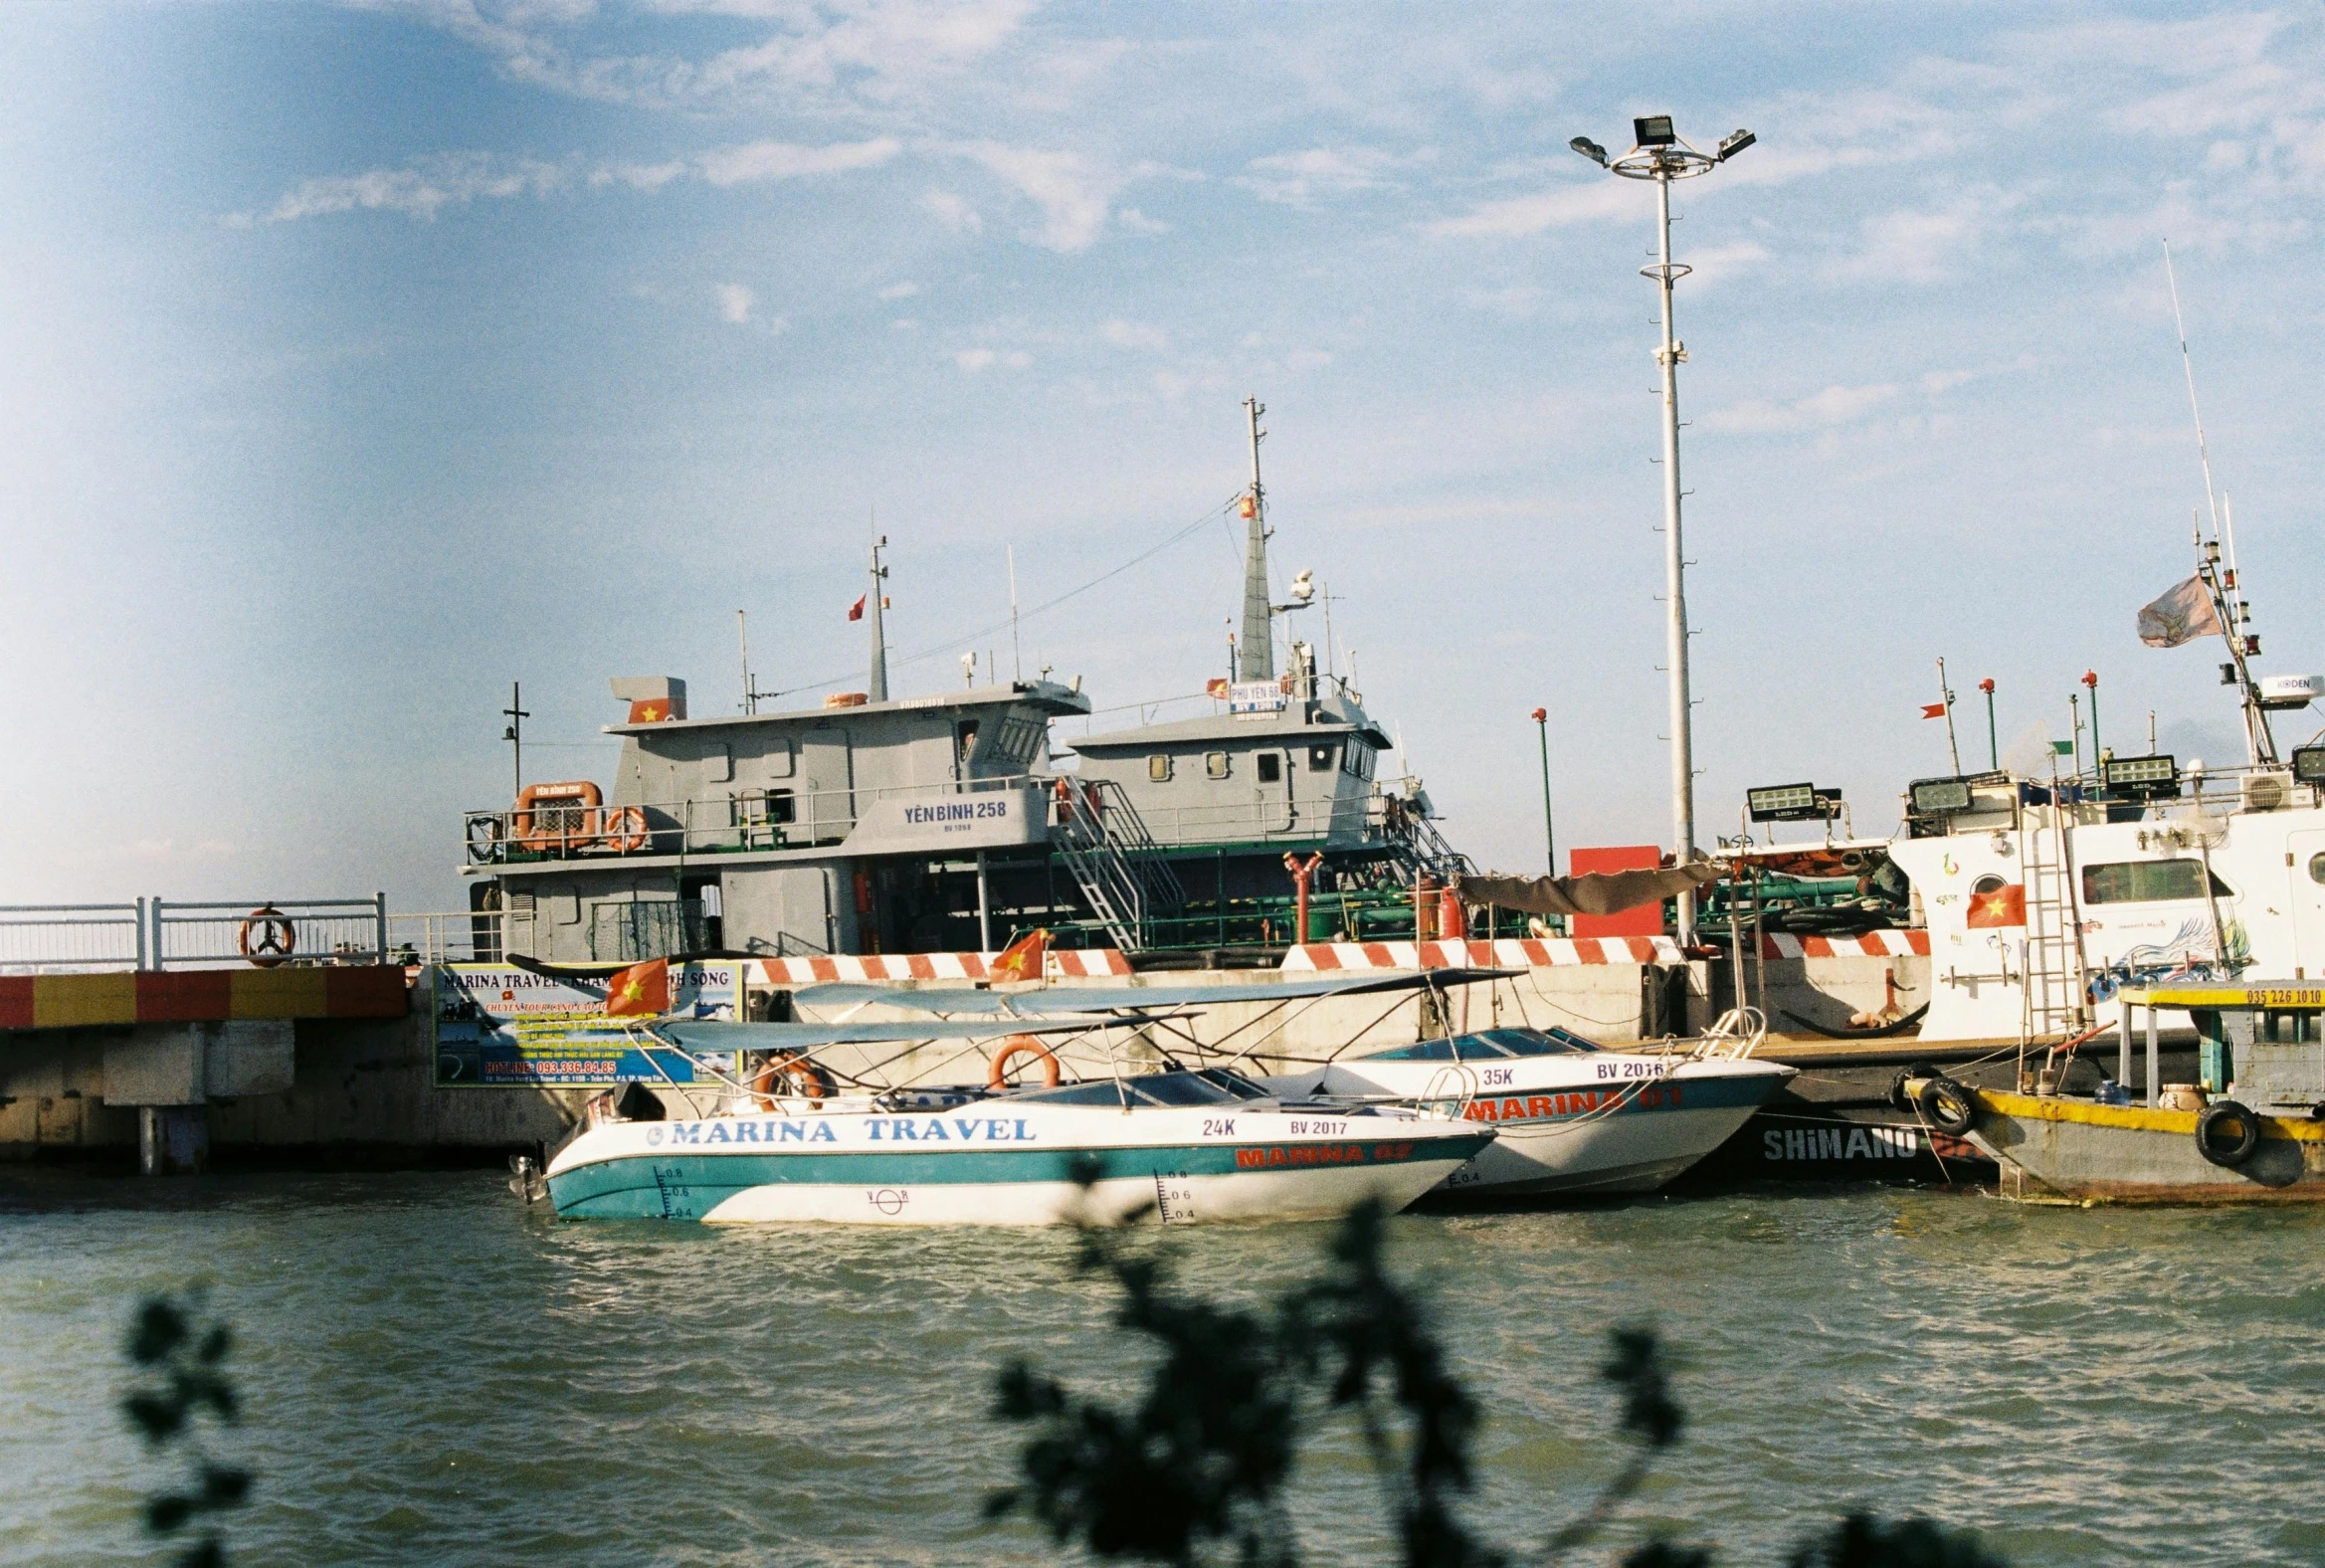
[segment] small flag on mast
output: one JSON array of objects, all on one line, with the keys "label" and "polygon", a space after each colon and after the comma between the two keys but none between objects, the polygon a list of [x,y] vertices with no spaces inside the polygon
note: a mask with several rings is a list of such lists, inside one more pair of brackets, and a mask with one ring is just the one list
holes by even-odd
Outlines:
[{"label": "small flag on mast", "polygon": [[862,620],[864,616],[869,595],[859,597],[848,613],[848,620],[854,622]]},{"label": "small flag on mast", "polygon": [[1946,716],[1947,710],[1947,704],[1943,702],[1922,705],[1922,714],[1925,719],[1934,719]]},{"label": "small flag on mast", "polygon": [[671,1004],[668,958],[661,958],[635,965],[617,972],[607,982],[606,1014],[610,1017],[633,1016],[658,1017],[669,1012]]},{"label": "small flag on mast", "polygon": [[988,980],[1041,980],[1045,974],[1045,955],[1049,931],[1044,928],[1037,928],[1011,944],[987,966]]},{"label": "small flag on mast", "polygon": [[2200,577],[2190,577],[2138,612],[2136,633],[2145,646],[2164,648],[2181,646],[2200,637],[2219,634],[2223,630],[2211,591]]}]

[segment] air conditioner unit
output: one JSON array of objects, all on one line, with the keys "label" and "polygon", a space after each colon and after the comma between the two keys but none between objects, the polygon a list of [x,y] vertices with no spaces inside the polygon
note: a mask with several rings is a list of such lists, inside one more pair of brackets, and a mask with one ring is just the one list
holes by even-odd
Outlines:
[{"label": "air conditioner unit", "polygon": [[2288,771],[2247,772],[2239,777],[2239,805],[2242,810],[2256,812],[2280,809],[2290,803],[2294,786],[2293,775]]}]

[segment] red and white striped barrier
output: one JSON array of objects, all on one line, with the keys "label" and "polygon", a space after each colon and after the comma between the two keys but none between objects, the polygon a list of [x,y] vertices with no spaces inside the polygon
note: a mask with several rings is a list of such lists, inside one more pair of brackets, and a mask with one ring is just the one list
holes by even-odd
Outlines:
[{"label": "red and white striped barrier", "polygon": [[1771,959],[1928,956],[1932,950],[1927,930],[1890,929],[1870,932],[1854,937],[1762,933],[1761,957]]},{"label": "red and white striped barrier", "polygon": [[1451,967],[1528,967],[1680,962],[1680,951],[1671,937],[1658,936],[1471,941],[1329,943],[1291,947],[1280,965],[1283,970],[1329,971],[1363,969],[1412,970]]},{"label": "red and white striped barrier", "polygon": [[[758,971],[757,984],[787,986],[834,982],[881,982],[911,980],[985,980],[991,978],[989,966],[999,953],[950,952],[888,955],[838,955],[759,959],[751,961]],[[1123,953],[1109,949],[1052,950],[1046,954],[1047,974],[1052,977],[1110,977],[1134,973]]]}]

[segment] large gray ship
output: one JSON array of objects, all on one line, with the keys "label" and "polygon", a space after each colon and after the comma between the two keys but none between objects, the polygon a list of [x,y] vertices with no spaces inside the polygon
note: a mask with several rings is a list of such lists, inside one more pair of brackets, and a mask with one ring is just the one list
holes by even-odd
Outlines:
[{"label": "large gray ship", "polygon": [[[1141,966],[1271,962],[1293,941],[1413,933],[1415,887],[1465,869],[1439,833],[1420,781],[1381,777],[1389,733],[1367,713],[1353,680],[1320,670],[1310,644],[1277,636],[1313,598],[1304,573],[1280,604],[1269,591],[1267,504],[1259,470],[1259,404],[1250,401],[1253,461],[1242,629],[1228,678],[1209,682],[1214,713],[1085,736],[1054,754],[1051,725],[1092,711],[1078,684],[1021,680],[909,697],[890,696],[881,595],[886,571],[874,545],[867,604],[872,648],[865,690],[830,694],[818,708],[690,717],[684,681],[665,676],[613,681],[626,720],[605,726],[624,746],[610,789],[584,779],[526,784],[510,806],[466,814],[466,873],[484,947],[550,963],[624,962],[689,952],[789,956],[993,951],[1038,926],[1061,945],[1116,948]],[[1309,882],[1308,932],[1297,932],[1294,863]]]}]

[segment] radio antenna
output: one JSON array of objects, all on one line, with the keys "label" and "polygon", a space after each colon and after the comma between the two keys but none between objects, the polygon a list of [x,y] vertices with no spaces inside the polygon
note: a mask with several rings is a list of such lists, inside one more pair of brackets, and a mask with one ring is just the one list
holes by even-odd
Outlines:
[{"label": "radio antenna", "polygon": [[2222,539],[2222,523],[2193,372],[2192,362],[2168,239],[2162,243],[2168,283],[2183,359],[2184,369],[2196,431],[2200,460],[2204,476],[2213,537],[2216,542]]}]

